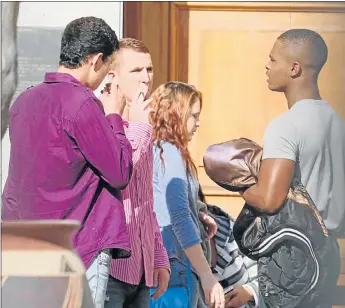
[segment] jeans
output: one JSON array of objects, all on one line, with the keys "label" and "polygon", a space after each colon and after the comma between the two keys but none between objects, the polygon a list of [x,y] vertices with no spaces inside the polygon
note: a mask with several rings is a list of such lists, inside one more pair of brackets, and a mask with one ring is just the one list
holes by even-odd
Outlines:
[{"label": "jeans", "polygon": [[105,300],[110,268],[110,264],[112,257],[110,254],[110,250],[106,250],[99,252],[95,259],[87,270],[86,273],[86,277],[88,281],[92,296],[95,308],[103,308]]},{"label": "jeans", "polygon": [[[171,259],[170,262],[171,270],[171,274],[168,288],[173,287],[179,287],[183,286],[187,289],[188,284],[187,281],[187,267],[180,262],[176,259]],[[189,294],[190,301],[191,305],[190,307],[192,308],[196,308],[197,307],[200,289],[199,288],[199,280],[196,274],[192,272],[191,275],[191,294]]]},{"label": "jeans", "polygon": [[116,279],[110,276],[109,279],[107,289],[107,297],[105,303],[105,308],[149,308],[149,298],[150,300],[149,288],[145,284],[145,278],[144,275],[139,285],[132,285]]}]

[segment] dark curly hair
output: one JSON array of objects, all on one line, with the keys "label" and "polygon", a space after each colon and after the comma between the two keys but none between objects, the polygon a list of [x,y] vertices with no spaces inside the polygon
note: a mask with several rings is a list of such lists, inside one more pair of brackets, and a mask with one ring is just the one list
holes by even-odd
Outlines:
[{"label": "dark curly hair", "polygon": [[74,20],[67,25],[62,35],[59,65],[71,69],[75,69],[81,67],[87,60],[89,56],[100,53],[103,53],[103,61],[106,61],[119,47],[119,42],[115,32],[111,28],[103,19],[92,17],[83,17]]}]

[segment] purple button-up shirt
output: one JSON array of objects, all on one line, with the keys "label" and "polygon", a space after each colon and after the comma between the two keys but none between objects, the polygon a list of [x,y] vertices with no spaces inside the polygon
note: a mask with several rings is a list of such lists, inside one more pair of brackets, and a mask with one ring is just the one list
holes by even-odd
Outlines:
[{"label": "purple button-up shirt", "polygon": [[11,145],[9,172],[2,198],[3,204],[3,220],[62,219],[76,219],[82,222],[81,228],[73,237],[73,244],[87,268],[98,251],[105,248],[113,248],[113,257],[124,257],[129,256],[130,247],[122,201],[121,190],[125,188],[129,182],[132,170],[132,148],[125,135],[122,118],[115,114],[105,116],[101,102],[96,98],[92,91],[68,74],[56,73],[47,73],[44,82],[23,92],[17,99],[11,109],[9,129]]}]

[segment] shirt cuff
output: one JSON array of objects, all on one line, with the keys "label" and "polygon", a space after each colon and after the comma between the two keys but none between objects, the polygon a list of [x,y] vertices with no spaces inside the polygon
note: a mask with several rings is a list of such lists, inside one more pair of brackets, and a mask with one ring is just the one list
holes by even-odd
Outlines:
[{"label": "shirt cuff", "polygon": [[165,248],[158,250],[155,251],[154,264],[154,269],[157,269],[162,268],[167,269],[170,273],[170,264],[168,256]]},{"label": "shirt cuff", "polygon": [[108,122],[112,127],[114,131],[114,132],[119,133],[125,134],[124,127],[124,125],[123,120],[121,116],[117,114],[110,114],[106,116],[106,118],[108,121]]},{"label": "shirt cuff", "polygon": [[248,290],[249,289],[252,294],[254,298],[255,304],[255,308],[258,308],[259,306],[259,299],[256,293],[254,288],[248,284],[244,284],[243,286],[242,284],[242,287]]},{"label": "shirt cuff", "polygon": [[294,155],[287,153],[283,152],[271,153],[266,153],[264,152],[262,156],[262,160],[269,159],[286,159],[291,160],[295,162],[296,161],[296,157]]}]

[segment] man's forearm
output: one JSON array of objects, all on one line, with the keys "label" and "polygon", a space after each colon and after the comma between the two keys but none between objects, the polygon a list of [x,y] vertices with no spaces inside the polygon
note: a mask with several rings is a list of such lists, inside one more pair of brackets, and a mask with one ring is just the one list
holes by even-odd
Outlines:
[{"label": "man's forearm", "polygon": [[294,171],[295,162],[293,160],[285,159],[264,159],[261,163],[257,184],[249,188],[243,193],[241,193],[247,204],[261,211],[269,213],[274,213],[281,207],[285,200],[289,190]]},{"label": "man's forearm", "polygon": [[260,211],[267,212],[275,212],[280,206],[280,204],[275,204],[267,198],[265,196],[265,192],[261,191],[259,186],[256,184],[249,188],[243,193],[241,194],[246,203]]}]

